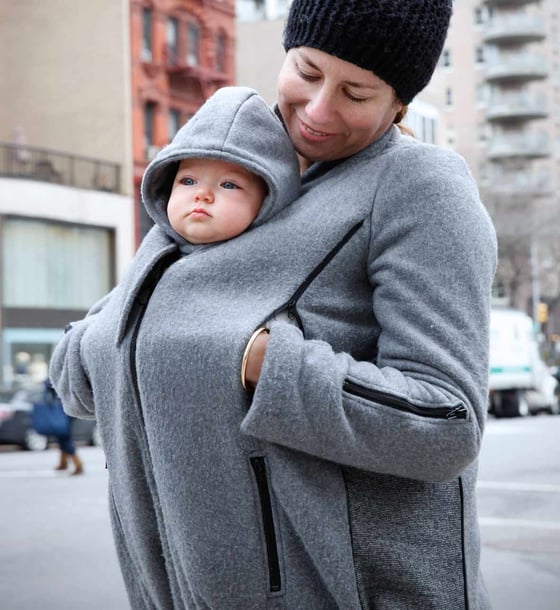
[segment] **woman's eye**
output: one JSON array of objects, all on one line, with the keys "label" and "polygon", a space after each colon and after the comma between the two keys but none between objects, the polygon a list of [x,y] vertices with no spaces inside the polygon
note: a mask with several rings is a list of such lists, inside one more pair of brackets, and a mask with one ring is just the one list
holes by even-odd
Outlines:
[{"label": "woman's eye", "polygon": [[319,76],[315,75],[305,72],[300,68],[296,66],[297,73],[303,80],[311,82],[318,80]]},{"label": "woman's eye", "polygon": [[189,177],[185,177],[180,180],[180,182],[181,184],[187,186],[191,186],[195,184],[195,182],[193,178]]},{"label": "woman's eye", "polygon": [[230,181],[226,181],[222,183],[222,187],[225,189],[238,189],[239,187],[234,183]]},{"label": "woman's eye", "polygon": [[345,94],[348,99],[354,102],[361,103],[362,103],[366,102],[368,98],[357,97],[350,92],[346,90]]}]

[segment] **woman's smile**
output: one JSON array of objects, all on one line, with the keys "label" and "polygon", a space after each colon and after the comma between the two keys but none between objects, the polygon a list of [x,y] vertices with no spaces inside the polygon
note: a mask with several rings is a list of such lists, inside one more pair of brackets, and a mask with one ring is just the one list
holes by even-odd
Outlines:
[{"label": "woman's smile", "polygon": [[334,134],[314,129],[300,118],[298,117],[300,124],[301,130],[304,137],[308,136],[312,136],[313,139],[318,138],[321,140],[336,134]]}]

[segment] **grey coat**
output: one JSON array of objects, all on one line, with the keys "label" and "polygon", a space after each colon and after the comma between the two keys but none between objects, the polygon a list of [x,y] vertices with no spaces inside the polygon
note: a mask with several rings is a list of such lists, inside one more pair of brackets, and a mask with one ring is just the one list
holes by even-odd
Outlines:
[{"label": "grey coat", "polygon": [[[392,129],[362,152],[340,162],[315,164],[304,175],[301,197],[238,238],[209,247],[192,248],[183,256],[161,213],[122,283],[64,336],[53,357],[50,374],[69,414],[98,418],[107,457],[113,528],[132,609],[293,610],[485,610],[490,607],[479,573],[479,540],[475,497],[476,465],[486,415],[489,299],[496,260],[495,234],[464,161],[452,152],[417,142]],[[239,373],[243,350],[254,329],[267,322],[272,330],[259,383],[253,396],[242,391]],[[270,139],[268,131],[252,130],[259,143]]]}]

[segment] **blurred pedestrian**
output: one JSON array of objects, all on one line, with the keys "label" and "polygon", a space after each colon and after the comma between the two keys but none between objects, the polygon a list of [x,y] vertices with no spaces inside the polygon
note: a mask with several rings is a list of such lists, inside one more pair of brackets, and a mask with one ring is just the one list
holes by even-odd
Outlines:
[{"label": "blurred pedestrian", "polygon": [[55,439],[60,451],[59,460],[58,464],[55,469],[57,471],[66,471],[71,463],[74,468],[70,475],[83,475],[84,469],[82,461],[78,455],[72,436],[72,431],[74,418],[63,412],[61,402],[56,392],[49,379],[44,381],[43,403],[54,405],[59,404],[64,417],[67,418],[67,432],[52,435]]}]

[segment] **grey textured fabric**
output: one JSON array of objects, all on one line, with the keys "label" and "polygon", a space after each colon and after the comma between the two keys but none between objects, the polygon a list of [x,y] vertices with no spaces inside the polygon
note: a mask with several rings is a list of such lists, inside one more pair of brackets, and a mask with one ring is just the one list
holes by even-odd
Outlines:
[{"label": "grey textured fabric", "polygon": [[[104,303],[67,333],[57,347],[51,365],[52,380],[69,414],[98,417],[107,456],[114,532],[133,609],[269,610],[403,609],[486,610],[490,607],[479,571],[480,548],[475,497],[476,465],[486,414],[490,292],[496,261],[495,233],[464,161],[452,152],[419,143],[392,128],[375,143],[343,162],[314,165],[304,174],[300,198],[238,238],[177,257],[178,243],[165,227],[156,226],[145,239],[128,274]],[[259,383],[253,396],[242,391],[239,374],[243,350],[254,329],[283,309],[297,311],[302,329],[280,318],[274,321]],[[354,234],[315,278],[310,275],[354,226]]]}]

